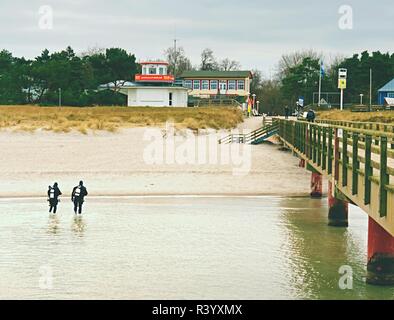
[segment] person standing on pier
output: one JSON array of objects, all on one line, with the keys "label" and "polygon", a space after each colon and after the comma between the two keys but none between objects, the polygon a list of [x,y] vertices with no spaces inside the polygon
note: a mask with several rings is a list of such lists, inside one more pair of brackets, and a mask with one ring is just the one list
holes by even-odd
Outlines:
[{"label": "person standing on pier", "polygon": [[307,121],[310,122],[315,122],[316,116],[315,112],[311,109],[310,109],[307,114]]},{"label": "person standing on pier", "polygon": [[290,114],[290,110],[288,106],[285,106],[284,110],[285,108],[285,119],[287,120],[289,118]]},{"label": "person standing on pier", "polygon": [[76,215],[78,211],[79,214],[82,214],[82,206],[84,202],[84,197],[88,195],[87,189],[86,188],[83,184],[83,181],[80,181],[78,186],[74,187],[72,192],[71,199],[71,200],[74,204],[74,211]]},{"label": "person standing on pier", "polygon": [[58,183],[54,183],[53,187],[49,186],[48,193],[48,199],[50,208],[49,211],[51,214],[53,209],[53,213],[56,214],[59,201],[59,196],[62,195],[62,194],[59,188],[58,187]]}]

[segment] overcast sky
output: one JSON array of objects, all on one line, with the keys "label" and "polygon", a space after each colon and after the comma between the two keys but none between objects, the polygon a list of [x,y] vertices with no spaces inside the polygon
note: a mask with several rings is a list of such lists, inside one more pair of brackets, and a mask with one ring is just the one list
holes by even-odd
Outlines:
[{"label": "overcast sky", "polygon": [[[34,58],[46,47],[51,51],[60,50],[69,45],[78,53],[90,47],[121,47],[137,55],[137,59],[162,58],[164,49],[172,45],[176,33],[179,43],[184,49],[194,64],[198,64],[201,51],[207,47],[212,48],[218,58],[228,57],[240,61],[244,69],[256,68],[262,70],[267,77],[275,67],[282,54],[302,49],[314,49],[327,55],[343,54],[348,55],[366,50],[393,51],[394,29],[394,15],[393,0],[263,0],[133,0],[100,1],[96,0],[49,0],[45,1],[31,0],[0,0],[0,49],[4,48],[19,56]],[[353,30],[342,30],[339,26],[340,15],[339,10],[342,5],[350,5],[353,10]],[[39,12],[40,6],[49,5],[53,10],[53,29],[40,29],[43,16]]]}]

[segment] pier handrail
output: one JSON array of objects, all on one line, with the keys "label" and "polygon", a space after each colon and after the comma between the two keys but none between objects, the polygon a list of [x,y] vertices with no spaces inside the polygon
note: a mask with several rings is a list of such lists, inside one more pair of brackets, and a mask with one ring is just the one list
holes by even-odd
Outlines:
[{"label": "pier handrail", "polygon": [[279,130],[279,123],[276,119],[271,122],[271,123],[264,126],[263,127],[246,134],[231,134],[219,140],[219,144],[224,144],[237,142],[238,143],[252,143],[257,140],[263,137],[273,131]]},{"label": "pier handrail", "polygon": [[394,133],[387,130],[392,125],[374,126],[379,129],[373,129],[367,124],[353,122],[321,121],[314,123],[297,120],[279,120],[279,136],[284,143],[308,163],[310,167],[320,173],[332,177],[336,182],[340,191],[354,203],[363,208],[381,224],[385,229],[394,234],[394,207],[394,158]]}]

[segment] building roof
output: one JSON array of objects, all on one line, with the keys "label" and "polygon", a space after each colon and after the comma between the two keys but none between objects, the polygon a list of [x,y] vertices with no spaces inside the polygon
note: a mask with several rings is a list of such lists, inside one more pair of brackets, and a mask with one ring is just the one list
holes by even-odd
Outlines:
[{"label": "building roof", "polygon": [[394,92],[394,79],[392,80],[380,89],[377,91],[382,92]]},{"label": "building roof", "polygon": [[[142,82],[144,83],[137,82],[139,83],[127,81],[125,82],[121,81],[117,81],[116,87],[117,86],[124,89],[129,88],[138,88],[147,87],[151,88],[156,87],[164,87],[178,89],[183,89],[187,90],[187,88],[184,88],[182,85],[173,83],[166,83],[158,82],[160,83],[154,82]],[[116,88],[114,83],[109,83],[107,84],[103,84],[98,87],[98,90],[103,90],[112,89]]]},{"label": "building roof", "polygon": [[144,65],[164,65],[168,66],[169,64],[168,62],[164,61],[142,61],[140,62],[139,63],[139,64]]},{"label": "building roof", "polygon": [[248,77],[252,78],[253,76],[251,71],[185,71],[181,76],[181,78],[248,78]]}]

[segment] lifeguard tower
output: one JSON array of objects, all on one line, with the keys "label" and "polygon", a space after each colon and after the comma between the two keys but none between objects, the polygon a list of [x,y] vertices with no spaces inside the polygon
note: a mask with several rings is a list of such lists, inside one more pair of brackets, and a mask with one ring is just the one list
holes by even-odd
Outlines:
[{"label": "lifeguard tower", "polygon": [[[126,82],[121,86],[120,93],[127,95],[128,99],[128,106],[133,107],[187,107],[188,101],[188,89],[180,85],[176,85],[174,76],[168,74],[168,63],[164,61],[144,61],[139,63],[142,68],[141,74],[136,74],[134,82]],[[108,88],[108,85],[103,85],[102,87]]]}]

